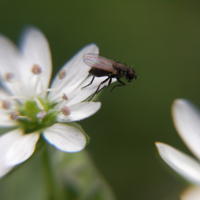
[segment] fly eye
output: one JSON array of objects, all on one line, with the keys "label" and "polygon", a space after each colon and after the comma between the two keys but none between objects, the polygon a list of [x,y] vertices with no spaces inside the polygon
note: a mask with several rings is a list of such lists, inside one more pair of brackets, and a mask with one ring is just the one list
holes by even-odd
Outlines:
[{"label": "fly eye", "polygon": [[134,70],[131,68],[130,68],[127,73],[126,76],[127,81],[130,82],[132,79],[137,77]]}]

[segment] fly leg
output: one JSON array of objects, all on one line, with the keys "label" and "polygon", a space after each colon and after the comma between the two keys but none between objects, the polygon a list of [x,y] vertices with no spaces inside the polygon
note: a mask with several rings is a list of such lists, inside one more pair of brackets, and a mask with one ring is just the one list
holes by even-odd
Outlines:
[{"label": "fly leg", "polygon": [[117,80],[120,84],[121,82],[121,85],[119,85],[119,84],[114,86],[111,90],[111,93],[113,89],[118,86],[125,86],[126,84],[122,82],[118,77]]},{"label": "fly leg", "polygon": [[96,94],[97,94],[106,87],[109,87],[112,81],[112,79],[111,77],[108,83],[108,85],[106,85],[99,90],[98,91]]},{"label": "fly leg", "polygon": [[[97,94],[99,93],[97,92],[100,92],[105,86],[99,90],[100,86],[105,83],[109,80],[109,83],[112,81],[108,79],[113,79],[109,77],[107,78],[99,84],[99,85],[97,89],[92,96],[88,101],[88,102],[92,100],[93,97]],[[109,84],[108,85],[109,87]]]},{"label": "fly leg", "polygon": [[87,85],[81,88],[82,89],[87,87],[92,84],[95,77],[94,75],[90,83]]}]

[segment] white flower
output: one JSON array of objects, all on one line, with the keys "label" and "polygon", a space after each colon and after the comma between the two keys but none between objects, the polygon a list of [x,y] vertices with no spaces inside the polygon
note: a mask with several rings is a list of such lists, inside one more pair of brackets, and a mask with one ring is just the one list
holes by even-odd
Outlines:
[{"label": "white flower", "polygon": [[188,187],[180,194],[180,199],[183,200],[199,200],[200,198],[200,186],[193,186],[195,185]]},{"label": "white flower", "polygon": [[0,34],[0,77],[1,81],[0,96],[0,127],[13,127],[15,129],[0,136],[0,177],[4,175],[16,165],[24,161],[30,157],[34,151],[37,142],[41,133],[46,140],[60,150],[67,152],[74,152],[82,150],[85,146],[87,141],[85,135],[79,129],[67,124],[67,122],[71,122],[83,119],[92,115],[99,110],[101,104],[92,102],[82,102],[92,94],[100,83],[105,78],[96,78],[92,85],[81,90],[81,88],[89,83],[92,78],[87,76],[90,67],[83,63],[83,55],[87,53],[98,53],[98,48],[94,43],[85,47],[80,51],[69,61],[64,65],[62,69],[57,75],[51,85],[50,89],[48,88],[52,71],[51,55],[48,43],[42,32],[35,28],[29,28],[24,33],[19,50],[9,39]]},{"label": "white flower", "polygon": [[[172,114],[174,123],[177,130],[180,136],[187,146],[196,157],[197,159],[185,154],[174,148],[166,144],[158,142],[156,144],[160,155],[165,162],[178,173],[193,184],[200,185],[200,113],[197,107],[195,107],[192,103],[187,100],[183,99],[178,99],[173,102],[172,108]],[[181,199],[197,199],[195,196],[199,194],[198,199],[200,199],[200,187],[196,187],[187,190],[181,195]]]}]

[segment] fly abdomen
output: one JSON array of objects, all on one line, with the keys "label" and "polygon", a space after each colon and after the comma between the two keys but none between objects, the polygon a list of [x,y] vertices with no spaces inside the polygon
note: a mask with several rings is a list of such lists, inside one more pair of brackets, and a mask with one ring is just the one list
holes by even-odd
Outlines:
[{"label": "fly abdomen", "polygon": [[96,68],[91,68],[89,72],[90,74],[95,76],[98,77],[104,76],[108,76],[112,73],[111,72]]}]

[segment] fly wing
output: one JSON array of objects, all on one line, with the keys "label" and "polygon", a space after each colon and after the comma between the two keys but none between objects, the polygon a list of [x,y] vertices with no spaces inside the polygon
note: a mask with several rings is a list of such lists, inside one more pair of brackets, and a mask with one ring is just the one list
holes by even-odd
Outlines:
[{"label": "fly wing", "polygon": [[83,56],[83,62],[89,66],[95,68],[101,69],[106,71],[113,72],[114,74],[115,70],[113,67],[113,66],[116,62],[112,60],[99,55],[98,54],[88,53]]}]

